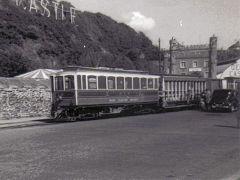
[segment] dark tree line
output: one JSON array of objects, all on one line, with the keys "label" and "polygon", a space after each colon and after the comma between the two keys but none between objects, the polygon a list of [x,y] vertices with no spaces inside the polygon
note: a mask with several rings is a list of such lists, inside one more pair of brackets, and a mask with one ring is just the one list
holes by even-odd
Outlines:
[{"label": "dark tree line", "polygon": [[[39,68],[60,68],[69,65],[118,67],[128,69],[148,70],[148,61],[158,59],[158,51],[157,47],[153,46],[151,41],[141,32],[138,33],[125,24],[116,22],[109,17],[99,13],[81,12],[77,13],[75,20],[75,24],[72,24],[68,21],[55,20],[53,16],[49,18],[35,12],[24,11],[22,8],[16,6],[14,1],[2,0],[0,2],[1,9],[0,14],[0,76],[13,76]],[[68,3],[65,3],[65,6],[72,6]]]}]

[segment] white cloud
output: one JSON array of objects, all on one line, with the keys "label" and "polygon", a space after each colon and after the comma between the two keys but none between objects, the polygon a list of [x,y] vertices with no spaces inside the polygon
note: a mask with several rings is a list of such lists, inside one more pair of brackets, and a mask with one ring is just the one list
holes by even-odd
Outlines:
[{"label": "white cloud", "polygon": [[130,22],[129,20],[128,25],[135,29],[136,30],[143,31],[147,31],[153,29],[155,27],[155,23],[156,24],[154,19],[150,17],[147,17],[141,14],[140,12],[135,11],[131,13]]}]

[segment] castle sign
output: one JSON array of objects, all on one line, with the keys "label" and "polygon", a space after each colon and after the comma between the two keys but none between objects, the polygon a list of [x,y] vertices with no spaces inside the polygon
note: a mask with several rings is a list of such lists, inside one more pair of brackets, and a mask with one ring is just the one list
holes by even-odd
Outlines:
[{"label": "castle sign", "polygon": [[[21,6],[24,10],[28,10],[29,12],[36,11],[34,12],[39,13],[43,16],[49,17],[53,15],[57,21],[58,19],[65,20],[66,20],[66,16],[67,12],[69,14],[71,23],[75,23],[76,13],[77,9],[76,9],[72,7],[68,10],[65,9],[63,4],[58,3],[60,2],[53,1],[49,2],[48,0],[16,0],[16,5],[20,7]],[[51,10],[52,8],[54,13],[51,14],[50,8]]]}]

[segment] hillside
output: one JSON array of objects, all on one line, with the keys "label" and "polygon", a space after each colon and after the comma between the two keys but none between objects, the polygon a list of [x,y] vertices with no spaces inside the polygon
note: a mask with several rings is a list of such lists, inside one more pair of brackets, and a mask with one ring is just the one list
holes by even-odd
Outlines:
[{"label": "hillside", "polygon": [[[62,21],[59,17],[58,21],[53,14],[54,9],[51,9],[51,17],[43,16],[39,13],[34,11],[30,12],[28,9],[24,10],[25,4],[27,8],[29,1],[25,0],[21,6],[16,6],[16,0],[0,0],[0,76],[14,76],[25,72],[39,68],[60,68],[67,65],[75,65],[90,66],[94,67],[99,66],[116,67],[130,69],[148,70],[148,60],[158,59],[157,47],[153,46],[151,41],[142,33],[138,33],[128,26],[122,23],[118,23],[109,17],[99,13],[81,12],[76,12],[75,24],[71,24],[70,19],[67,19],[66,13],[66,20]],[[64,2],[64,7],[70,7],[70,4]]]}]

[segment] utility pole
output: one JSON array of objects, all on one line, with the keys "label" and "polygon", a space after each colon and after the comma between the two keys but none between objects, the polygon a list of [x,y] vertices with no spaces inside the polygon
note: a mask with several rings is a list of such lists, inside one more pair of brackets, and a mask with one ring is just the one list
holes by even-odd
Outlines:
[{"label": "utility pole", "polygon": [[159,73],[162,73],[162,69],[161,60],[161,42],[160,37],[158,42],[159,46]]},{"label": "utility pole", "polygon": [[170,45],[170,65],[169,74],[172,74],[172,70],[173,66],[172,68],[173,61],[172,63],[173,59],[173,53],[172,55],[173,51],[173,42],[174,38],[172,37],[173,38],[169,41]]}]

